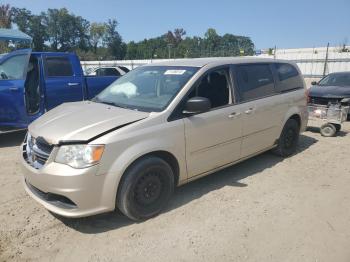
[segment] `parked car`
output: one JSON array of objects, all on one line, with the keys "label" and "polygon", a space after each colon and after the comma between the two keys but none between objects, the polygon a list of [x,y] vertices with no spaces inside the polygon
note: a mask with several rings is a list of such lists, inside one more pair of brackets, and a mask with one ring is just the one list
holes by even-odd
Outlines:
[{"label": "parked car", "polygon": [[287,61],[267,59],[218,59],[191,59],[152,64],[140,67],[120,78],[90,101],[63,104],[47,113],[32,123],[22,148],[22,162],[25,188],[29,195],[54,213],[69,217],[87,216],[117,209],[135,221],[147,219],[160,213],[170,198],[175,187],[199,178],[271,149],[285,158],[296,152],[300,132],[306,129],[307,121],[306,93],[303,79],[296,65]]},{"label": "parked car", "polygon": [[112,66],[106,67],[108,66],[104,66],[100,67],[90,68],[86,71],[86,75],[90,75],[105,76],[121,76],[125,74],[130,71],[129,69],[123,66],[116,66],[110,67]]},{"label": "parked car", "polygon": [[[312,86],[309,90],[309,100],[308,98],[310,104],[324,105],[328,106],[333,105],[340,105],[345,103],[345,105],[350,105],[349,101],[350,95],[350,72],[339,72],[337,73],[332,73],[328,75],[323,78],[318,82],[312,82]],[[349,112],[348,119],[350,116]]]},{"label": "parked car", "polygon": [[0,56],[0,131],[26,128],[31,122],[49,110],[63,103],[90,99],[100,92],[111,83],[119,77],[117,76],[84,76],[78,57],[73,53],[41,52],[32,52],[28,49],[24,50],[19,50]]}]

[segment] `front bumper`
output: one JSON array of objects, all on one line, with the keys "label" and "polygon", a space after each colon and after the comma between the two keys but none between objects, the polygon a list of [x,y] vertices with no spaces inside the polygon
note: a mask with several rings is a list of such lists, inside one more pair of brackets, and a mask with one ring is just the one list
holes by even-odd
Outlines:
[{"label": "front bumper", "polygon": [[22,156],[21,164],[24,177],[24,188],[29,195],[46,208],[56,214],[67,217],[83,217],[110,211],[115,210],[115,187],[111,186],[107,180],[108,174],[98,174],[99,165],[83,169],[75,169],[65,165],[53,162],[49,162],[40,169],[36,169],[29,165]]}]

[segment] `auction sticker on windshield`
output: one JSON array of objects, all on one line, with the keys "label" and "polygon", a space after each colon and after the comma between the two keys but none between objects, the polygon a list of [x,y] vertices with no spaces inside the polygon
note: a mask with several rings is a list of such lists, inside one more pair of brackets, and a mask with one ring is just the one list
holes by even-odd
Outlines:
[{"label": "auction sticker on windshield", "polygon": [[164,75],[182,75],[187,71],[185,70],[169,70],[165,71]]}]

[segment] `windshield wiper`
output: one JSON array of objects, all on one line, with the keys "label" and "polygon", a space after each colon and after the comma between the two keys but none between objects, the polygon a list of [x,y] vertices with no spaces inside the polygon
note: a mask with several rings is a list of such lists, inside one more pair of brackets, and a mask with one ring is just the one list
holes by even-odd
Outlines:
[{"label": "windshield wiper", "polygon": [[96,97],[91,100],[93,102],[105,104],[117,107],[127,109],[131,109],[126,106],[122,105],[109,101],[104,101],[99,99],[99,98]]}]

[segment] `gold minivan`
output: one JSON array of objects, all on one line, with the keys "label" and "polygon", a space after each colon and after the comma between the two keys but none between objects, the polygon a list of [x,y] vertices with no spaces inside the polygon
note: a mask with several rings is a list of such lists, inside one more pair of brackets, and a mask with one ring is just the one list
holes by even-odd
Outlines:
[{"label": "gold minivan", "polygon": [[52,212],[69,217],[82,217],[119,209],[124,214],[133,220],[140,221],[157,215],[165,206],[173,193],[175,187],[209,174],[271,149],[283,157],[288,157],[296,151],[300,132],[305,130],[307,123],[306,93],[304,81],[297,66],[291,62],[279,60],[252,58],[210,58],[206,59],[186,59],[147,65],[137,68],[121,77],[90,101],[66,103],[48,112],[31,124],[22,147],[22,162],[25,190],[36,200]]}]

